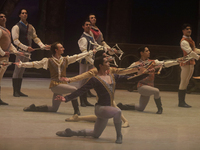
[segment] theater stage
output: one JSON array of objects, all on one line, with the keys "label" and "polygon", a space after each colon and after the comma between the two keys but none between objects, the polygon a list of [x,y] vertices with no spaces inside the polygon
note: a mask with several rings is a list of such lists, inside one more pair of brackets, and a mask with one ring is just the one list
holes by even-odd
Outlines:
[{"label": "theater stage", "polygon": [[[24,112],[23,108],[33,103],[37,105],[41,105],[46,104],[51,105],[52,93],[48,88],[50,79],[44,78],[25,78],[23,82],[22,91],[30,96],[17,98],[12,96],[12,85],[11,78],[3,78],[2,83],[2,100],[10,104],[7,106],[0,106],[0,150],[67,150],[104,150],[153,150],[200,150],[199,140],[200,142],[200,95],[197,93],[188,94],[185,99],[193,108],[181,108],[177,107],[177,92],[167,92],[161,91],[161,96],[164,110],[162,115],[155,114],[156,107],[152,96],[144,112],[132,111],[122,111],[124,115],[128,120],[131,127],[122,129],[123,139],[123,144],[114,144],[116,136],[112,119],[109,120],[108,125],[98,140],[90,137],[58,137],[55,133],[66,128],[78,129],[93,128],[94,123],[90,122],[65,122],[65,118],[69,117],[73,115],[73,110],[70,103],[62,103],[57,113],[37,112]],[[124,90],[116,90],[115,97],[116,102],[131,103],[138,104],[139,94],[135,91],[131,92]],[[94,114],[94,107],[80,107],[81,115],[89,115]],[[91,103],[95,103],[95,98],[88,98]],[[77,82],[72,85],[78,86]]]}]

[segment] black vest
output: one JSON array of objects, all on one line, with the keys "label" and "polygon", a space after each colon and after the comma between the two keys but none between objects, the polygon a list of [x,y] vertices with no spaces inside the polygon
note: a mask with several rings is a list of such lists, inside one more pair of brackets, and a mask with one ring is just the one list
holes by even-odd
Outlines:
[{"label": "black vest", "polygon": [[[94,43],[94,39],[92,37],[88,36],[83,33],[81,36],[82,39],[82,37],[86,38],[87,42],[87,51],[92,50],[93,50],[93,46],[94,47],[90,42],[90,40],[93,44]],[[85,58],[80,61],[82,64],[86,64],[86,59]]]},{"label": "black vest", "polygon": [[28,29],[29,25],[27,25],[27,27],[23,24],[19,22],[17,24],[19,28],[19,41],[23,44],[27,46],[30,46],[27,35],[28,35]]}]

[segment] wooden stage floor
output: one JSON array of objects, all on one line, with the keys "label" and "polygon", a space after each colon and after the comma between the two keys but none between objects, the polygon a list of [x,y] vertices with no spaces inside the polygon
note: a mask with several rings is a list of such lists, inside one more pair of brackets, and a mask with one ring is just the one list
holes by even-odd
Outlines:
[{"label": "wooden stage floor", "polygon": [[[200,150],[200,143],[200,97],[199,93],[187,94],[186,99],[188,104],[192,105],[192,108],[181,108],[177,107],[177,92],[161,92],[161,96],[164,110],[162,115],[155,114],[156,110],[156,107],[152,96],[144,112],[132,111],[122,111],[124,115],[128,120],[131,126],[127,128],[122,128],[123,140],[123,144],[116,144],[114,143],[116,136],[112,118],[110,119],[106,128],[98,140],[90,137],[60,137],[56,136],[56,132],[67,128],[78,129],[93,128],[94,123],[90,122],[65,122],[65,118],[71,117],[73,114],[73,110],[70,103],[62,103],[57,113],[39,112],[24,112],[23,108],[33,103],[37,105],[42,105],[46,104],[51,105],[52,93],[48,87],[49,85],[50,79],[36,78],[25,78],[23,82],[22,91],[30,96],[26,98],[22,97],[17,98],[12,96],[12,85],[11,78],[3,78],[1,85],[2,93],[2,100],[10,104],[7,106],[0,106],[0,150],[81,150],[160,150]],[[115,102],[132,103],[138,104],[139,94],[135,91],[131,92],[124,90],[116,90],[115,97]],[[80,107],[81,115],[89,115],[94,114],[94,107]],[[94,104],[96,100],[95,98],[89,98],[89,101]],[[77,86],[79,84],[75,83],[73,85]]]}]

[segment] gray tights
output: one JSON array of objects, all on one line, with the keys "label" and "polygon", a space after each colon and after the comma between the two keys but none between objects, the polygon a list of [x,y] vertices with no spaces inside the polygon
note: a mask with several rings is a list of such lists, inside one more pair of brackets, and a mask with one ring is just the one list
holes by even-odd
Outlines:
[{"label": "gray tights", "polygon": [[154,99],[156,99],[160,98],[160,96],[159,89],[157,88],[146,85],[141,86],[139,89],[138,87],[138,92],[141,94],[139,102],[139,106],[135,106],[135,109],[139,111],[143,111],[147,105],[149,101],[151,95],[154,95]]},{"label": "gray tights", "polygon": [[73,86],[66,84],[59,84],[59,85],[52,87],[51,90],[54,94],[53,95],[52,102],[52,106],[48,106],[48,111],[53,112],[57,112],[57,111],[59,107],[61,102],[60,101],[56,101],[55,99],[57,95],[68,94],[77,90],[78,89],[74,86]]},{"label": "gray tights", "polygon": [[114,124],[121,123],[121,110],[118,108],[117,108],[110,106],[104,106],[96,105],[95,108],[95,114],[97,117],[97,119],[95,123],[94,130],[90,130],[86,129],[85,132],[86,130],[86,135],[89,136],[93,136],[94,138],[98,138],[102,133],[106,126],[108,121],[108,119],[113,118],[113,120]]}]

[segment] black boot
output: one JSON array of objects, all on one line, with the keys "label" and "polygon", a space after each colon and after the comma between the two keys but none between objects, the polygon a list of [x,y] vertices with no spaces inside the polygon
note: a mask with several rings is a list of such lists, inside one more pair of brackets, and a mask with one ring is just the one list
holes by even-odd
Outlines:
[{"label": "black boot", "polygon": [[117,135],[117,139],[116,139],[115,143],[120,144],[122,144],[122,139],[121,126],[122,123],[114,123]]},{"label": "black boot", "polygon": [[92,94],[90,90],[88,90],[87,95],[87,97],[96,97],[96,96]]},{"label": "black boot", "polygon": [[178,106],[181,107],[190,108],[191,106],[187,104],[186,104],[185,100],[186,90],[179,90],[178,93],[179,102]]},{"label": "black boot", "polygon": [[26,107],[22,110],[27,111],[43,112],[48,112],[48,106],[46,105],[36,106],[33,104],[32,104],[28,107]]},{"label": "black boot", "polygon": [[82,95],[80,97],[81,106],[83,107],[90,106],[95,106],[93,105],[87,101],[87,92]]},{"label": "black boot", "polygon": [[86,131],[85,130],[73,131],[69,128],[68,128],[64,131],[58,131],[56,134],[56,135],[64,137],[80,136],[86,136]]},{"label": "black boot", "polygon": [[8,105],[8,103],[3,102],[0,98],[0,105]]},{"label": "black boot", "polygon": [[86,104],[84,103],[85,95],[82,95],[78,98],[80,98],[80,104],[82,107],[86,107]]},{"label": "black boot", "polygon": [[74,114],[76,114],[80,115],[80,114],[77,98],[76,100],[72,100],[71,102],[74,109]]},{"label": "black boot", "polygon": [[155,102],[158,109],[159,110],[155,113],[158,114],[162,114],[163,110],[161,100],[161,98],[157,98],[159,99],[154,99]]},{"label": "black boot", "polygon": [[16,97],[20,97],[19,88],[19,79],[17,78],[12,78],[13,90],[13,96]]},{"label": "black boot", "polygon": [[123,105],[122,103],[118,103],[117,106],[122,110],[135,110],[135,105],[129,105],[127,104]]},{"label": "black boot", "polygon": [[29,96],[21,92],[21,90],[22,78],[17,79],[20,81],[18,81],[19,83],[19,92],[20,96],[24,97],[28,97]]}]

